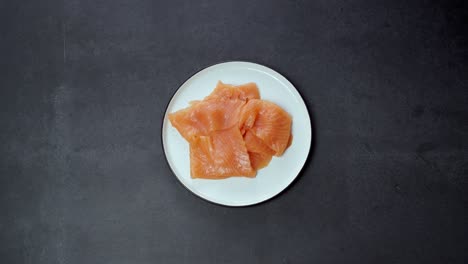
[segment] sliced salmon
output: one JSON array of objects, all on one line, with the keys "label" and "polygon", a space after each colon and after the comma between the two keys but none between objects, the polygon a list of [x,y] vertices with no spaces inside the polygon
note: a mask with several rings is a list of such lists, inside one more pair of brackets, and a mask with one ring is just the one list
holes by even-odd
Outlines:
[{"label": "sliced salmon", "polygon": [[253,132],[249,130],[245,133],[244,138],[245,143],[246,147],[249,152],[264,153],[271,155],[274,155],[276,152],[269,147],[269,146],[264,143],[264,141],[257,137]]},{"label": "sliced salmon", "polygon": [[268,147],[274,151],[274,156],[281,156],[287,147],[288,147],[291,130],[292,119],[290,115],[279,106],[271,102],[263,100],[253,99],[248,101],[246,105],[242,109],[239,121],[239,126],[241,133],[245,133],[245,131],[250,131],[258,138],[262,140]]},{"label": "sliced salmon", "polygon": [[249,152],[248,152],[252,168],[255,170],[259,170],[265,167],[269,164],[272,159],[273,156],[269,154],[265,153]]},{"label": "sliced salmon", "polygon": [[237,125],[239,117],[242,107],[245,103],[245,101],[239,100],[227,100],[208,100],[192,102],[190,107],[178,111],[170,114],[168,116],[171,123],[187,141],[191,141],[194,136],[207,135],[211,132],[226,129]]},{"label": "sliced salmon", "polygon": [[219,82],[213,92],[202,100],[192,101],[188,107],[168,115],[170,122],[189,143],[190,151],[190,169],[192,178],[221,179],[236,176],[255,177],[257,170],[263,168],[269,164],[273,156],[281,156],[292,141],[291,129],[292,117],[279,106],[271,102],[261,100],[258,88],[254,82],[236,86]]},{"label": "sliced salmon", "polygon": [[271,160],[273,156],[276,152],[269,147],[260,139],[256,136],[249,130],[245,132],[244,138],[245,144],[249,154],[251,165],[253,169],[258,170],[267,166]]},{"label": "sliced salmon", "polygon": [[228,129],[214,132],[207,136],[194,137],[190,145],[190,158],[191,178],[221,179],[233,176],[239,176],[254,177],[256,172],[251,165],[250,158],[239,130],[235,125]]},{"label": "sliced salmon", "polygon": [[260,99],[260,94],[257,85],[254,83],[248,83],[241,85],[236,86],[229,84],[225,84],[220,81],[218,81],[217,85],[213,92],[208,96],[204,99],[218,99],[222,98],[227,99],[237,99],[245,101],[252,99]]}]

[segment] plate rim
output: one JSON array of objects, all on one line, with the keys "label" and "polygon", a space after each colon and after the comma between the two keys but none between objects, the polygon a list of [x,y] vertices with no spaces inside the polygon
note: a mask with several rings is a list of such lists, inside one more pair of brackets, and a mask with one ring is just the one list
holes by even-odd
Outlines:
[{"label": "plate rim", "polygon": [[[207,202],[220,206],[237,208],[248,207],[264,203],[278,196],[287,190],[299,177],[309,159],[313,140],[313,134],[312,123],[308,107],[302,95],[292,83],[285,76],[269,67],[258,63],[236,60],[231,61],[224,61],[206,66],[195,72],[181,83],[171,96],[165,107],[164,113],[161,124],[161,134],[160,138],[165,160],[172,174],[183,187],[193,195]],[[167,152],[164,141],[164,124],[167,122],[168,108],[181,88],[183,86],[195,76],[205,70],[225,64],[244,64],[262,68],[265,70],[271,71],[276,74],[288,84],[292,86],[299,96],[299,97],[302,102],[307,114],[308,120],[307,124],[309,125],[310,135],[310,143],[308,144],[307,155],[299,171],[283,189],[270,197],[253,203],[241,204],[238,205],[234,204],[227,204],[211,200],[197,193],[186,185],[177,175],[169,162],[166,152]]]}]

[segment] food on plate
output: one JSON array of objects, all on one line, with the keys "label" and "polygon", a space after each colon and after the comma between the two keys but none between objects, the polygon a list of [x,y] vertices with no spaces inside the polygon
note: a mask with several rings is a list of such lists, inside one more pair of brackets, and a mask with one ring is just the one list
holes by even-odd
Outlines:
[{"label": "food on plate", "polygon": [[240,130],[244,132],[249,131],[266,144],[266,146],[273,150],[275,156],[281,156],[287,147],[291,132],[291,118],[288,113],[276,104],[263,100],[253,99],[248,101],[242,109],[239,122]]},{"label": "food on plate", "polygon": [[239,176],[254,177],[256,172],[252,167],[249,155],[241,134],[236,126],[224,130],[214,131],[208,136],[195,136],[190,143],[191,177],[196,178],[220,179],[234,176]]},{"label": "food on plate", "polygon": [[190,106],[184,109],[169,114],[168,117],[171,123],[189,144],[190,150],[190,170],[192,178],[217,179],[222,179],[236,176],[255,177],[257,170],[264,168],[269,164],[273,156],[281,156],[290,145],[292,140],[291,130],[292,118],[284,109],[274,103],[260,99],[260,94],[256,83],[248,83],[241,85],[226,84],[219,81],[212,93],[202,100],[190,102]]}]

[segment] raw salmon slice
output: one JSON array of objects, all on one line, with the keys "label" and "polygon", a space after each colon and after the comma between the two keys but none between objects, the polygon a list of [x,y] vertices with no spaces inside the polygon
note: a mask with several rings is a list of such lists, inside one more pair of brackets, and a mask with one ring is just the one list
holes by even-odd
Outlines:
[{"label": "raw salmon slice", "polygon": [[189,143],[190,149],[190,169],[192,178],[221,179],[236,176],[255,177],[257,170],[263,168],[269,164],[273,156],[281,156],[292,141],[291,128],[292,117],[279,106],[271,102],[261,100],[258,88],[254,82],[236,86],[219,82],[213,92],[202,100],[193,101],[189,103],[189,107],[168,115],[170,122]]},{"label": "raw salmon slice", "polygon": [[213,132],[208,136],[196,136],[190,143],[190,158],[191,178],[222,179],[234,176],[238,176],[255,177],[256,171],[252,168],[250,158],[243,139],[236,125],[228,129]]},{"label": "raw salmon slice", "polygon": [[190,107],[178,111],[170,114],[168,116],[171,123],[187,141],[191,141],[194,136],[208,135],[214,131],[223,130],[237,125],[242,106],[245,105],[245,101],[239,100],[232,100],[225,99],[221,100],[208,100],[192,102]]},{"label": "raw salmon slice", "polygon": [[244,136],[244,140],[246,147],[249,152],[263,153],[271,155],[274,155],[276,152],[273,150],[267,145],[261,139],[254,135],[252,131],[248,131],[247,130]]},{"label": "raw salmon slice", "polygon": [[252,132],[255,136],[264,142],[266,146],[273,150],[275,156],[281,156],[288,146],[291,132],[291,127],[292,119],[290,115],[279,106],[271,102],[263,100],[253,99],[248,101],[246,105],[242,109],[239,122],[240,131],[245,134],[248,131]]},{"label": "raw salmon slice", "polygon": [[272,155],[270,155],[266,153],[248,152],[252,168],[255,170],[257,170],[261,169],[265,167],[269,164],[272,159]]},{"label": "raw salmon slice", "polygon": [[258,170],[267,166],[271,160],[273,156],[276,152],[269,147],[260,139],[256,136],[249,130],[245,132],[244,138],[245,144],[249,154],[251,165],[253,169]]},{"label": "raw salmon slice", "polygon": [[220,81],[218,81],[217,85],[213,92],[208,96],[204,99],[218,99],[222,98],[227,99],[237,99],[245,101],[252,99],[260,99],[259,89],[255,83],[249,83],[237,86],[229,84],[225,84]]}]

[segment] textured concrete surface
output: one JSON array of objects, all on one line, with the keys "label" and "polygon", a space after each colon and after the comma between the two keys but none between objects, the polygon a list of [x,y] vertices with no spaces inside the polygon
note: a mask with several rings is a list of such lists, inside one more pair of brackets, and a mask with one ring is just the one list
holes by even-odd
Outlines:
[{"label": "textured concrete surface", "polygon": [[[468,11],[464,1],[256,1],[53,0],[32,1],[0,1],[0,263],[133,263],[466,263],[468,259]],[[299,179],[285,193],[273,200],[257,206],[237,209],[212,205],[192,195],[180,185],[166,164],[160,141],[160,128],[165,106],[179,85],[193,73],[208,65],[229,60],[247,60],[267,65],[286,75],[304,96],[313,117],[314,141],[312,156]]]}]

